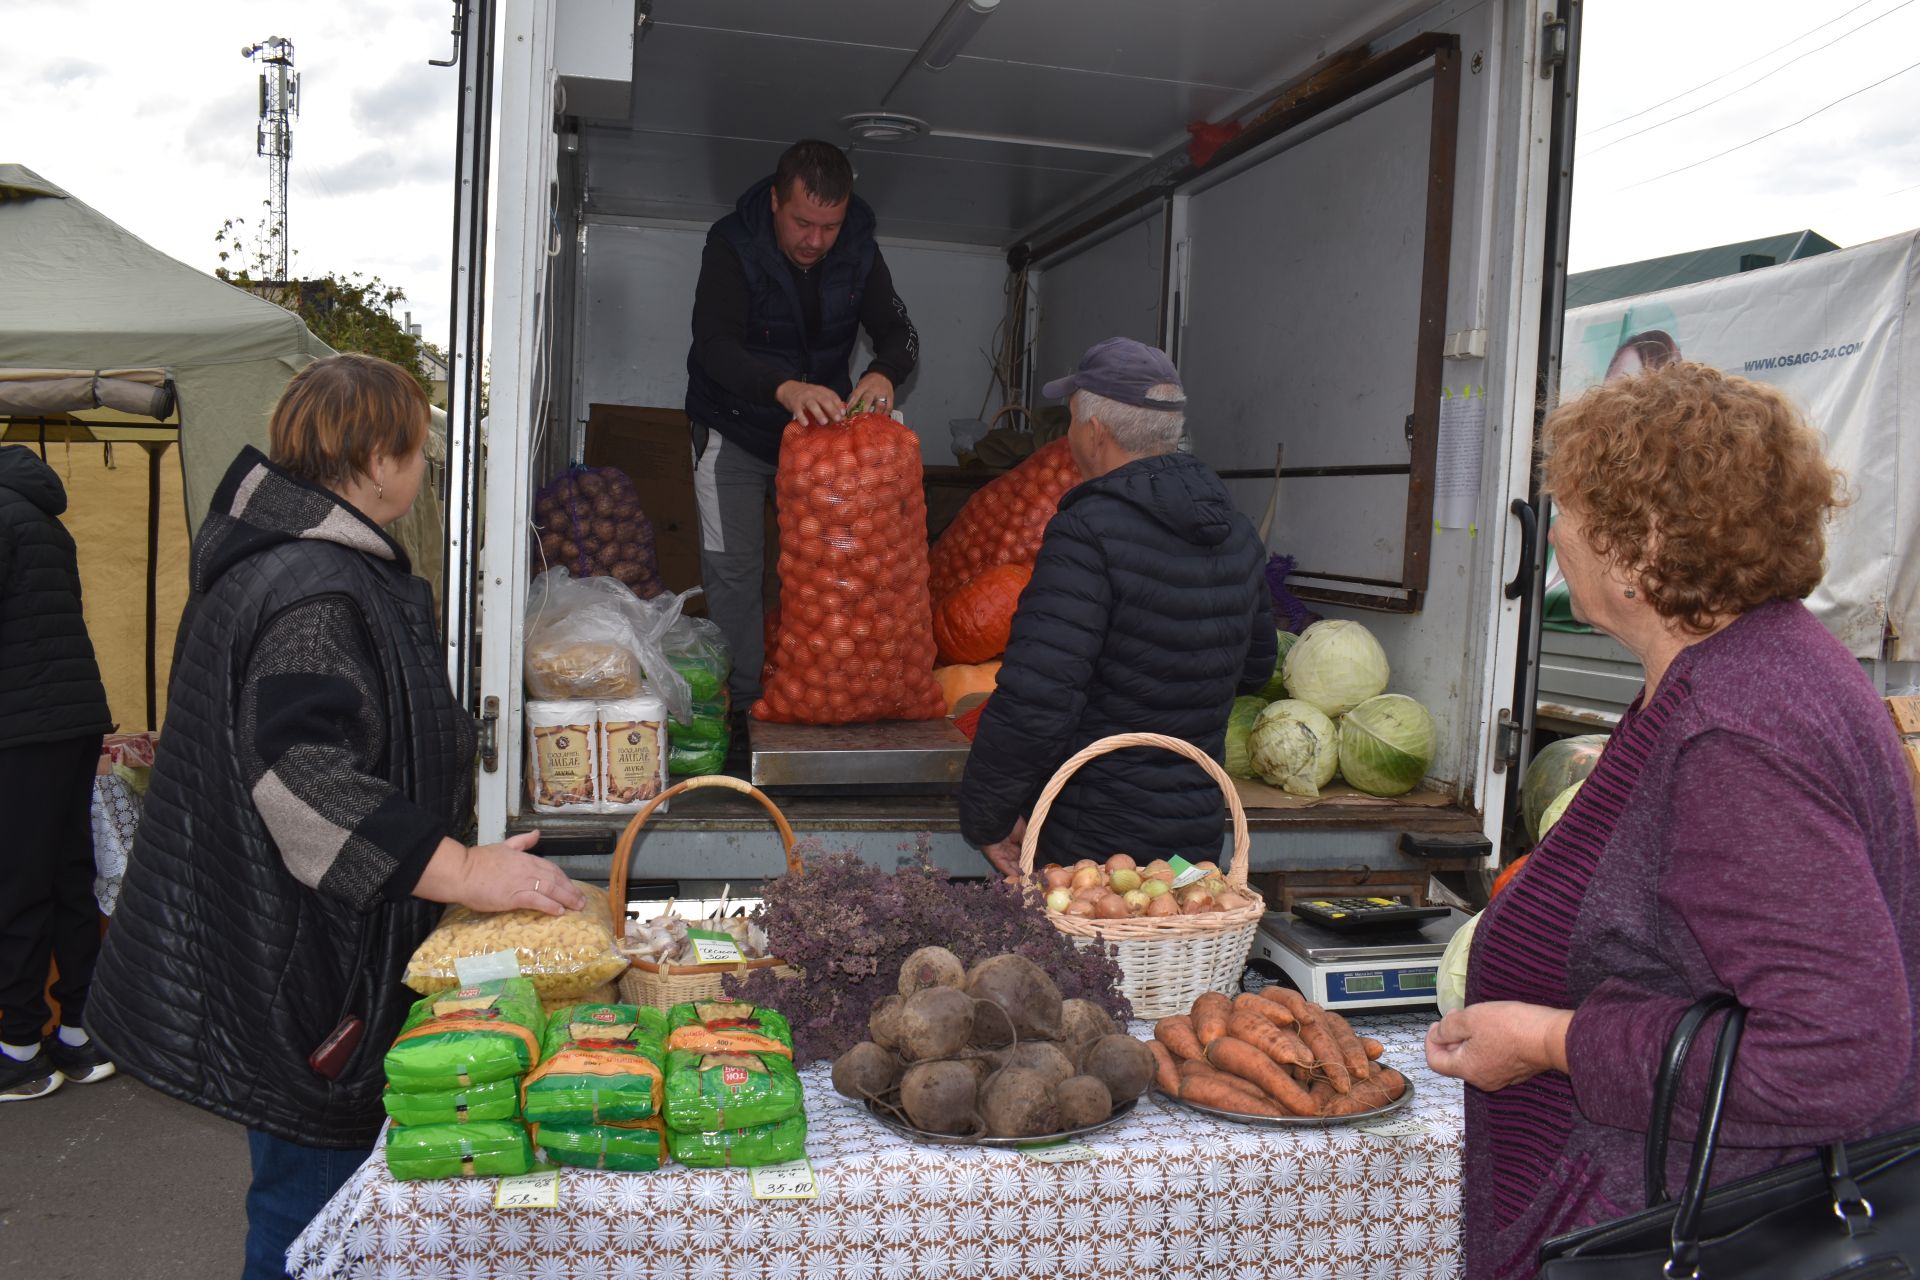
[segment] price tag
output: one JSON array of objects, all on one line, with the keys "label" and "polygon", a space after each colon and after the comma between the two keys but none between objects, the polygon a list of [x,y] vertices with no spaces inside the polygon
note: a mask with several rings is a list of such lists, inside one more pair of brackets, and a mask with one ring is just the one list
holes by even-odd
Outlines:
[{"label": "price tag", "polygon": [[757,1200],[808,1200],[817,1198],[819,1193],[817,1180],[808,1158],[803,1157],[798,1160],[772,1165],[757,1167],[750,1170],[750,1185],[752,1197]]},{"label": "price tag", "polygon": [[1098,1153],[1094,1148],[1078,1142],[1062,1142],[1040,1146],[1021,1147],[1021,1152],[1030,1159],[1043,1163],[1069,1163],[1093,1161],[1098,1158]]},{"label": "price tag", "polygon": [[1195,866],[1179,855],[1175,855],[1167,861],[1174,872],[1173,884],[1175,888],[1185,887],[1206,878],[1209,873],[1205,869]]},{"label": "price tag", "polygon": [[1419,1120],[1412,1118],[1392,1118],[1377,1123],[1356,1126],[1363,1132],[1382,1137],[1407,1137],[1422,1136],[1428,1132],[1427,1126]]},{"label": "price tag", "polygon": [[456,979],[461,987],[473,986],[485,982],[520,976],[521,970],[518,952],[513,950],[504,950],[485,955],[462,957],[455,960]]},{"label": "price tag", "polygon": [[559,1170],[552,1169],[499,1179],[495,1199],[496,1209],[514,1209],[557,1208],[559,1195]]},{"label": "price tag", "polygon": [[696,963],[736,963],[744,959],[737,945],[729,935],[722,933],[689,929],[688,940],[694,951]]}]

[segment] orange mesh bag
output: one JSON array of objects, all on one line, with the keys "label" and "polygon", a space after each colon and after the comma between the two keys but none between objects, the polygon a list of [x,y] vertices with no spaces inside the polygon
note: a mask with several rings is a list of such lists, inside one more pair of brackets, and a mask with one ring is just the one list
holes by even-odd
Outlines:
[{"label": "orange mesh bag", "polygon": [[1056,512],[1059,498],[1083,479],[1071,455],[1067,439],[1062,438],[1044,446],[1007,473],[994,479],[972,496],[934,546],[929,559],[931,594],[937,601],[990,567],[1009,563],[1032,564],[1038,555],[1046,526]]},{"label": "orange mesh bag", "polygon": [[790,723],[832,724],[941,718],[946,705],[932,674],[935,656],[927,578],[926,510],[917,437],[884,414],[864,414],[822,426],[791,423],[784,432],[776,482],[779,512],[780,625],[775,644],[769,650],[763,696],[751,710],[756,719]]}]

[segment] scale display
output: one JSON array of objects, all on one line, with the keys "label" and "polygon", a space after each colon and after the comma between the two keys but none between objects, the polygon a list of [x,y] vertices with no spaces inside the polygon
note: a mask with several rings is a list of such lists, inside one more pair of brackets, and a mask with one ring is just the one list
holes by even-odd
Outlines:
[{"label": "scale display", "polygon": [[1438,961],[1453,933],[1471,917],[1456,910],[1445,916],[1420,921],[1417,926],[1366,932],[1334,931],[1287,913],[1269,912],[1257,933],[1251,955],[1276,967],[1308,998],[1331,1008],[1434,1007],[1437,995]]}]

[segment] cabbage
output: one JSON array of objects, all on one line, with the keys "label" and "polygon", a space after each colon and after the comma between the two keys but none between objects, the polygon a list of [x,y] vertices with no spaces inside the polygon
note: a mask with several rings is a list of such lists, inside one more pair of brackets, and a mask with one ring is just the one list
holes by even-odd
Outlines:
[{"label": "cabbage", "polygon": [[1347,782],[1360,790],[1376,796],[1393,796],[1409,792],[1421,782],[1436,753],[1436,735],[1432,717],[1420,703],[1402,694],[1384,694],[1362,701],[1340,719],[1338,754],[1340,772]]},{"label": "cabbage", "polygon": [[1258,714],[1249,737],[1249,753],[1253,769],[1262,780],[1295,795],[1317,800],[1320,789],[1330,783],[1338,765],[1338,734],[1332,722],[1312,704],[1286,698],[1269,705]]},{"label": "cabbage", "polygon": [[1467,975],[1472,940],[1482,913],[1474,915],[1455,931],[1444,950],[1439,963],[1436,984],[1436,995],[1439,1011],[1443,1014],[1465,1007]]},{"label": "cabbage", "polygon": [[1267,704],[1267,699],[1257,696],[1242,696],[1234,699],[1227,722],[1224,759],[1225,770],[1231,777],[1252,778],[1255,774],[1249,755],[1248,738],[1257,717]]},{"label": "cabbage", "polygon": [[1309,702],[1328,716],[1338,716],[1386,689],[1390,672],[1387,658],[1374,636],[1361,623],[1345,620],[1325,620],[1309,626],[1288,652],[1282,668],[1287,697]]},{"label": "cabbage", "polygon": [[1265,702],[1283,699],[1288,696],[1285,690],[1283,675],[1283,667],[1286,656],[1298,639],[1295,634],[1284,631],[1276,631],[1277,651],[1273,671],[1266,684],[1256,694]]},{"label": "cabbage", "polygon": [[1539,837],[1543,842],[1552,827],[1564,814],[1570,803],[1583,784],[1584,779],[1566,788],[1553,801],[1540,817],[1539,828]]},{"label": "cabbage", "polygon": [[1540,749],[1533,757],[1524,773],[1521,790],[1521,816],[1528,839],[1536,842],[1545,835],[1541,823],[1542,815],[1555,799],[1574,783],[1583,780],[1595,766],[1608,740],[1607,734],[1589,734],[1557,740]]}]

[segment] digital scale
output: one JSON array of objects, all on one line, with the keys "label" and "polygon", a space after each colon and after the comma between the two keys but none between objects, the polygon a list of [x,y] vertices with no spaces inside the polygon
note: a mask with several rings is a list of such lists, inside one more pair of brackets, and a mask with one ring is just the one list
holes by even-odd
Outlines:
[{"label": "digital scale", "polygon": [[1471,918],[1467,913],[1451,908],[1446,915],[1400,926],[1336,932],[1283,912],[1266,912],[1255,937],[1251,956],[1276,968],[1310,1000],[1334,1009],[1430,1006],[1436,1002],[1438,966],[1444,949],[1455,932]]}]

